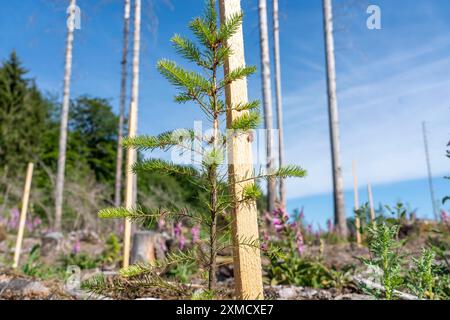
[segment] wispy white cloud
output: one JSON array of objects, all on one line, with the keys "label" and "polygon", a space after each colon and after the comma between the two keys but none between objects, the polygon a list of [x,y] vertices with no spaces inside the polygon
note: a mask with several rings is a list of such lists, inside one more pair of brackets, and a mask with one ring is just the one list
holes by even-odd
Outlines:
[{"label": "wispy white cloud", "polygon": [[[358,162],[360,183],[388,183],[425,177],[426,171],[421,122],[428,121],[430,150],[434,175],[443,175],[449,172],[448,159],[444,157],[446,143],[450,137],[450,79],[447,74],[450,69],[450,58],[444,54],[450,43],[450,38],[440,37],[432,40],[426,45],[405,49],[377,60],[372,63],[358,65],[354,63],[351,70],[346,70],[345,74],[338,74],[340,90],[338,96],[340,109],[342,156],[345,188],[352,188],[351,164],[354,159]],[[304,181],[288,180],[289,197],[312,195],[332,191],[328,124],[325,95],[325,81],[323,80],[287,94],[285,101],[286,107],[287,160],[292,163],[299,163],[308,169],[309,175]]]}]

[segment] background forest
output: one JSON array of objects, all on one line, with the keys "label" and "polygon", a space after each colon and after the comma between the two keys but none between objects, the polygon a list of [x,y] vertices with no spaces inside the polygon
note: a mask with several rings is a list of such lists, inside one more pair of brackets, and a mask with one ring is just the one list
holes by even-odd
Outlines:
[{"label": "background forest", "polygon": [[[31,197],[30,219],[39,218],[47,225],[52,226],[54,217],[54,183],[57,161],[60,105],[51,94],[39,91],[34,79],[28,78],[26,66],[14,52],[2,64],[0,70],[0,185],[0,211],[6,220],[9,214],[20,203],[26,166],[28,161],[36,162],[36,166]],[[71,102],[66,167],[67,186],[65,190],[65,198],[63,218],[63,229],[68,230],[86,228],[98,230],[102,223],[106,228],[109,224],[96,218],[98,210],[113,203],[116,159],[118,116],[114,113],[108,100],[99,97],[82,96],[73,98]],[[187,204],[193,207],[197,206],[202,196],[202,191],[190,185],[186,188],[187,182],[167,175],[147,174],[139,175],[138,184],[138,201],[146,206],[173,205]]]}]

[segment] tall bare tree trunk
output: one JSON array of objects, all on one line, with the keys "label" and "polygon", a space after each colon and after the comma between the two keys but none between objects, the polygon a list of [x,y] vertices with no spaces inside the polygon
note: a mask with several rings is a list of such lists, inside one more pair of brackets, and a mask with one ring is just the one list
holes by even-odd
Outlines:
[{"label": "tall bare tree trunk", "polygon": [[[268,30],[267,11],[267,4],[266,0],[259,0],[259,21],[260,39],[262,84],[263,96],[264,114],[264,118],[266,133],[266,144],[267,170],[273,170],[274,159],[273,158],[273,134],[272,105],[271,78],[270,63]],[[267,189],[268,209],[270,213],[275,209],[276,187],[276,183],[274,179],[269,179]]]},{"label": "tall bare tree trunk", "polygon": [[116,167],[115,190],[115,206],[118,207],[121,205],[122,179],[123,157],[122,136],[123,138],[124,125],[126,98],[127,72],[127,58],[129,37],[130,21],[130,0],[125,0],[124,7],[124,23],[123,46],[121,66],[122,66],[121,85],[120,108],[118,130],[117,156]]},{"label": "tall bare tree trunk", "polygon": [[347,228],[345,212],[343,183],[342,170],[340,156],[340,143],[338,111],[336,89],[336,75],[334,49],[332,0],[323,0],[323,7],[325,40],[327,75],[328,99],[329,122],[330,132],[333,178],[334,200],[334,219],[338,234],[343,237],[347,237]]},{"label": "tall bare tree trunk", "polygon": [[63,94],[63,103],[61,111],[60,136],[59,143],[59,147],[56,182],[55,205],[55,221],[54,230],[61,230],[62,216],[63,193],[64,189],[65,163],[66,159],[67,137],[68,116],[70,100],[70,87],[72,68],[72,54],[74,35],[75,24],[76,0],[70,0],[70,8],[67,27],[66,54],[65,59],[64,91]]},{"label": "tall bare tree trunk", "polygon": [[[283,118],[282,90],[281,81],[281,72],[280,49],[279,22],[279,11],[278,0],[273,0],[273,26],[274,48],[275,70],[276,97],[277,109],[278,140],[279,154],[279,167],[282,167],[284,164],[284,141]],[[279,183],[279,191],[280,203],[282,207],[286,208],[286,198],[285,181],[282,177]]]},{"label": "tall bare tree trunk", "polygon": [[[128,136],[132,137],[136,136],[137,128],[137,116],[139,92],[139,71],[140,49],[141,8],[141,0],[135,0],[134,27],[133,54],[132,85],[131,99],[129,115],[129,121]],[[132,166],[136,161],[137,153],[135,149],[127,149],[126,158],[126,182],[125,205],[126,208],[130,209],[135,206],[136,200],[136,180],[131,170]],[[129,265],[129,260],[131,236],[131,221],[125,220],[124,243],[123,266],[126,267]]]}]

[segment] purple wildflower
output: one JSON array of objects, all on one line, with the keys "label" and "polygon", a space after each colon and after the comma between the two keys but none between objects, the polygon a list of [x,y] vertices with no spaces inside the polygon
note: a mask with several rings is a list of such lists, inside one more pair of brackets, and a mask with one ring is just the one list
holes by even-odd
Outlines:
[{"label": "purple wildflower", "polygon": [[165,220],[162,218],[158,220],[158,230],[161,231],[164,229],[165,225]]},{"label": "purple wildflower", "polygon": [[296,229],[299,227],[299,224],[295,221],[290,224],[291,229],[295,230]]},{"label": "purple wildflower", "polygon": [[304,208],[303,206],[302,208],[299,215],[299,221],[301,222],[305,219]]},{"label": "purple wildflower", "polygon": [[182,250],[185,248],[186,240],[186,239],[183,234],[181,234],[178,239],[179,249]]},{"label": "purple wildflower", "polygon": [[281,219],[277,218],[273,218],[272,222],[274,227],[277,232],[279,232],[283,230],[284,228],[283,221]]},{"label": "purple wildflower", "polygon": [[77,239],[72,249],[72,253],[73,255],[77,255],[81,250],[81,244],[79,240],[80,239]]},{"label": "purple wildflower", "polygon": [[441,221],[444,225],[445,224],[449,223],[449,218],[446,211],[445,210],[441,210]]},{"label": "purple wildflower", "polygon": [[296,236],[296,242],[297,248],[299,255],[302,255],[304,251],[304,245],[303,236],[300,230],[298,230]]},{"label": "purple wildflower", "polygon": [[38,217],[36,217],[34,218],[32,223],[34,228],[35,228],[39,227],[42,223],[42,220]]},{"label": "purple wildflower", "polygon": [[192,238],[192,242],[195,243],[199,241],[200,235],[200,225],[195,225],[197,226],[192,227],[191,232]]},{"label": "purple wildflower", "polygon": [[268,250],[269,240],[269,235],[267,231],[265,230],[263,234],[263,241],[261,245],[261,249],[264,251],[267,251]]},{"label": "purple wildflower", "polygon": [[29,233],[32,233],[33,229],[33,223],[31,221],[27,221],[26,223],[26,227]]},{"label": "purple wildflower", "polygon": [[313,234],[313,225],[312,224],[308,224],[307,229],[308,234],[311,235]]},{"label": "purple wildflower", "polygon": [[270,216],[269,212],[266,211],[264,214],[264,218],[266,223],[269,224],[270,224],[271,220],[271,216]]},{"label": "purple wildflower", "polygon": [[179,238],[182,234],[182,226],[181,222],[177,222],[179,223],[175,224],[173,231],[174,232],[174,236],[177,238]]},{"label": "purple wildflower", "polygon": [[20,214],[19,210],[17,208],[13,208],[11,211],[10,218],[7,224],[7,228],[10,230],[12,230],[17,229],[19,224]]}]

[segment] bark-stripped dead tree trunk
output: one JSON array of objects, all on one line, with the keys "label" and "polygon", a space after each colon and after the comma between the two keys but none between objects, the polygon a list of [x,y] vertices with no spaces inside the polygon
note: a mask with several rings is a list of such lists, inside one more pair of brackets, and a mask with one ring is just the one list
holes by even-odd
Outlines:
[{"label": "bark-stripped dead tree trunk", "polygon": [[[139,71],[140,49],[141,8],[141,0],[135,0],[134,25],[133,54],[132,84],[131,99],[129,115],[129,120],[128,137],[135,137],[137,132],[137,116],[139,92]],[[135,149],[129,148],[128,147],[126,155],[126,178],[125,207],[129,209],[133,208],[136,203],[135,177],[131,169],[137,158],[137,153]],[[129,264],[130,247],[131,237],[131,221],[125,220],[124,241],[123,266],[127,267]]]},{"label": "bark-stripped dead tree trunk", "polygon": [[[276,93],[277,113],[278,136],[279,158],[279,167],[282,167],[284,164],[284,141],[283,118],[282,90],[281,81],[281,65],[280,56],[279,15],[279,11],[278,0],[273,0],[273,26],[274,48],[275,76]],[[286,208],[286,200],[285,179],[281,177],[279,184],[279,191],[280,203],[282,207]]]},{"label": "bark-stripped dead tree trunk", "polygon": [[343,183],[342,170],[340,156],[340,146],[339,123],[336,88],[336,75],[334,49],[332,0],[323,0],[323,8],[325,40],[327,75],[328,101],[329,122],[331,147],[334,200],[334,219],[338,234],[343,237],[347,237],[347,228],[345,212]]},{"label": "bark-stripped dead tree trunk", "polygon": [[122,138],[124,134],[124,127],[125,109],[126,101],[127,69],[127,59],[129,38],[130,20],[130,6],[131,8],[130,0],[125,0],[124,7],[124,22],[123,45],[122,58],[121,65],[122,69],[121,74],[121,84],[120,103],[119,120],[118,129],[117,152],[115,186],[115,197],[114,199],[116,208],[120,206],[122,202],[121,196],[122,190],[122,181],[123,155]]},{"label": "bark-stripped dead tree trunk", "polygon": [[66,155],[68,120],[70,97],[70,87],[72,68],[72,51],[73,47],[75,23],[76,5],[76,0],[70,0],[69,14],[67,28],[66,52],[65,59],[65,68],[64,83],[63,102],[61,112],[59,147],[56,182],[55,201],[55,222],[54,229],[58,231],[61,230],[64,183]]},{"label": "bark-stripped dead tree trunk", "polygon": [[[227,137],[227,141],[229,168],[229,176],[234,205],[232,212],[232,236],[234,247],[234,272],[236,296],[240,299],[263,299],[263,291],[260,249],[239,244],[244,240],[251,241],[259,239],[257,210],[255,202],[248,202],[244,205],[239,201],[243,196],[243,187],[254,182],[250,180],[239,184],[234,182],[249,177],[253,172],[253,160],[251,140],[248,135],[238,134]],[[247,111],[232,110],[232,106],[234,106],[248,102],[247,84],[246,79],[242,79],[226,86],[227,128],[230,128],[233,121]],[[225,60],[224,71],[227,74],[236,69],[245,66],[245,55],[242,25],[227,44],[232,50],[232,55]],[[221,21],[222,23],[236,14],[241,12],[241,0],[219,0]]]},{"label": "bark-stripped dead tree trunk", "polygon": [[[273,130],[272,107],[271,76],[270,65],[269,42],[268,30],[267,11],[267,4],[266,0],[259,0],[259,20],[260,40],[261,62],[262,92],[263,90],[264,119],[266,134],[266,152],[267,170],[272,172],[274,163],[273,152]],[[268,208],[269,212],[273,212],[275,208],[276,188],[276,183],[275,179],[268,179],[267,192]]]}]

